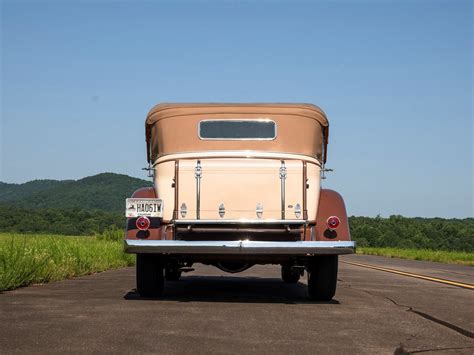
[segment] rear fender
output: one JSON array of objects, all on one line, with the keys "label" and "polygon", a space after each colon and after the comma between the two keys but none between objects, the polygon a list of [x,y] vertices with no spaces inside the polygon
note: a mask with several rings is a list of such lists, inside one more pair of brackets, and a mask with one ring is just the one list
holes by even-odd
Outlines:
[{"label": "rear fender", "polygon": [[[306,232],[305,240],[326,241],[350,241],[351,239],[347,214],[344,201],[341,195],[336,191],[328,189],[321,189],[318,211],[316,218],[316,226]],[[327,228],[326,221],[330,216],[337,216],[340,220],[340,224],[338,228],[332,231]]]}]

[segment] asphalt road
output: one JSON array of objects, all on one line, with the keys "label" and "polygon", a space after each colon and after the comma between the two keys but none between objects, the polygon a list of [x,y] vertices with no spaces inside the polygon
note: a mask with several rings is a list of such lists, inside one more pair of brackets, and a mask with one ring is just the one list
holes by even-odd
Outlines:
[{"label": "asphalt road", "polygon": [[[257,266],[237,275],[226,274],[212,267],[197,266],[196,271],[185,275],[181,281],[167,283],[165,299],[141,299],[134,291],[134,268],[127,268],[45,285],[37,285],[0,294],[0,354],[15,353],[205,353],[373,353],[402,354],[408,352],[474,353],[474,291],[355,266],[340,262],[338,289],[334,301],[327,303],[313,303],[307,298],[306,277],[297,284],[288,285],[280,281],[278,266]],[[351,261],[388,267],[470,283],[474,283],[474,268],[413,261],[354,255],[341,257],[340,261]]]}]

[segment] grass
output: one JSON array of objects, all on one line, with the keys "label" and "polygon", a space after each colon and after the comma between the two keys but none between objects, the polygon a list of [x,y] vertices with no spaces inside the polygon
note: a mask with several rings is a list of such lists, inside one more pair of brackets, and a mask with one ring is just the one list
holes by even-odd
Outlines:
[{"label": "grass", "polygon": [[361,247],[357,249],[357,254],[362,254],[384,256],[395,258],[430,261],[443,263],[467,265],[470,266],[474,266],[474,253],[451,251],[443,251],[424,249],[411,249],[389,248]]},{"label": "grass", "polygon": [[25,235],[6,233],[0,233],[0,291],[5,291],[32,284],[50,282],[103,271],[114,268],[129,266],[134,264],[134,256],[123,253],[123,245],[121,239],[122,233],[118,231],[112,231],[99,236],[77,237],[54,235],[47,236],[43,235]]},{"label": "grass", "polygon": [[[51,282],[121,267],[134,265],[135,256],[123,253],[122,230],[113,229],[96,236],[84,236],[76,237],[56,235],[46,235],[0,233],[0,291],[5,291],[32,284]],[[422,249],[376,248],[362,247],[357,249],[357,253],[408,259],[430,261],[474,266],[474,253],[441,251]]]}]

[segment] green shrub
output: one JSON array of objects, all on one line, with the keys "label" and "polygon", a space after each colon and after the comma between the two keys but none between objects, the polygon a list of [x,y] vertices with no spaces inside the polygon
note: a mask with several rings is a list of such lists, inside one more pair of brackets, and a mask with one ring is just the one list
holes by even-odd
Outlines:
[{"label": "green shrub", "polygon": [[112,241],[118,242],[123,241],[125,231],[122,229],[116,228],[118,227],[111,225],[108,229],[104,230],[101,234],[96,235],[97,239],[101,240]]},{"label": "green shrub", "polygon": [[460,251],[474,253],[474,218],[456,219],[428,218],[408,218],[400,216],[392,216],[385,218],[378,216],[374,218],[366,217],[359,217],[351,216],[349,220],[352,238],[358,242],[359,246],[375,248],[426,249],[448,251]]}]

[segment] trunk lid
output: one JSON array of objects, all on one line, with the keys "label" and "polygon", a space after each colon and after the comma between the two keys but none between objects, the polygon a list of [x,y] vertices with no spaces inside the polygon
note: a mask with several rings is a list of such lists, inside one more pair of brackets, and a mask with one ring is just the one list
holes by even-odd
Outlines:
[{"label": "trunk lid", "polygon": [[[208,220],[256,220],[260,221],[271,220],[304,220],[304,192],[306,179],[302,161],[296,160],[288,160],[284,161],[271,159],[228,158],[226,159],[189,159],[179,161],[178,196],[178,219],[191,220],[195,219]],[[186,208],[186,216],[181,216],[181,210]],[[262,211],[260,218],[257,213],[258,209]]]}]

